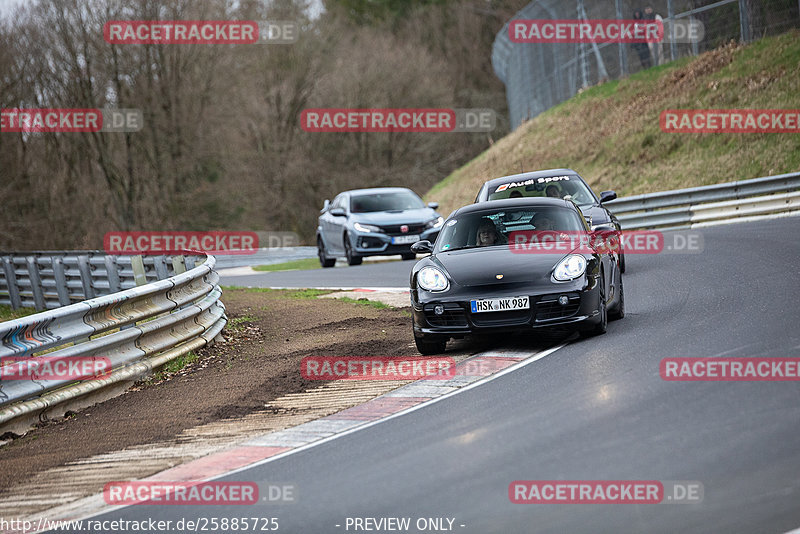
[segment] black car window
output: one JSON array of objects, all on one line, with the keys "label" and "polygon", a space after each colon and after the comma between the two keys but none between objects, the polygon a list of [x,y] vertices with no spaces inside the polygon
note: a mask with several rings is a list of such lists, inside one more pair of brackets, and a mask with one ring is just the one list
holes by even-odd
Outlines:
[{"label": "black car window", "polygon": [[398,191],[400,192],[382,193],[377,193],[351,196],[350,205],[350,210],[354,213],[363,213],[385,211],[402,211],[410,209],[415,209],[424,208],[425,204],[417,195],[410,191]]},{"label": "black car window", "polygon": [[480,227],[490,221],[496,229],[498,237],[494,245],[507,245],[511,232],[524,231],[549,230],[574,233],[586,231],[586,225],[576,210],[562,207],[544,206],[546,207],[525,207],[500,210],[491,210],[469,213],[447,221],[437,241],[437,251],[441,252],[451,250],[491,245],[481,245],[478,241],[478,232]]}]

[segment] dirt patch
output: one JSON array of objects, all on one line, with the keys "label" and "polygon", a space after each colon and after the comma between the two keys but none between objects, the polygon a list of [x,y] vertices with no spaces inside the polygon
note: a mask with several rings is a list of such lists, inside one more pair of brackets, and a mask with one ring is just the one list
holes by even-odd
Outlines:
[{"label": "dirt patch", "polygon": [[[324,386],[325,382],[303,380],[299,370],[302,357],[315,355],[398,356],[418,356],[411,334],[411,320],[407,309],[379,309],[361,304],[333,299],[297,298],[292,291],[263,291],[225,290],[223,297],[230,322],[224,333],[226,341],[198,351],[199,359],[164,379],[143,380],[125,394],[60,420],[49,422],[0,448],[0,498],[39,472],[94,456],[130,447],[172,439],[185,430],[221,420],[240,418],[264,409],[272,400],[290,393],[297,393]],[[468,346],[468,352],[473,353],[484,348],[480,345]],[[456,346],[451,355],[467,353]]]},{"label": "dirt patch", "polygon": [[734,61],[736,52],[743,46],[740,44],[733,41],[727,44],[698,56],[698,58],[684,67],[677,69],[669,76],[665,88],[670,91],[683,90],[694,85],[704,77],[720,70]]}]

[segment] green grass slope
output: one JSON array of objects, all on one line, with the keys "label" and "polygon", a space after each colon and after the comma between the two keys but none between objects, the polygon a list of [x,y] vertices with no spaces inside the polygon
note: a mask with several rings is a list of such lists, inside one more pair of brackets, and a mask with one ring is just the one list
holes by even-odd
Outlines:
[{"label": "green grass slope", "polygon": [[665,133],[660,130],[659,115],[666,109],[800,109],[800,32],[793,31],[776,37],[766,38],[746,46],[732,44],[693,58],[686,58],[641,72],[628,78],[596,86],[547,111],[498,141],[488,150],[438,184],[427,193],[426,201],[440,201],[442,213],[446,215],[453,209],[472,202],[481,184],[489,179],[519,172],[561,167],[573,168],[581,174],[597,192],[613,188],[622,196],[732,181],[800,170],[800,133],[705,134]]}]

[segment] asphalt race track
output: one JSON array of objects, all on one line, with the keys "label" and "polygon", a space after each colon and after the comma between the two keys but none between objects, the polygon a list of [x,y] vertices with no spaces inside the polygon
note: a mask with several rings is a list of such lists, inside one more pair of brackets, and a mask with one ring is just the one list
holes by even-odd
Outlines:
[{"label": "asphalt race track", "polygon": [[390,287],[403,287],[408,288],[410,273],[415,261],[401,261],[366,262],[358,266],[348,266],[340,261],[335,268],[308,270],[269,272],[262,272],[244,275],[227,275],[223,272],[220,279],[220,284],[230,286],[256,287],[303,288],[314,287],[329,288]]},{"label": "asphalt race track", "polygon": [[[800,240],[800,217],[703,229],[706,251],[693,255],[630,255],[625,281],[627,318],[610,324],[607,335],[572,343],[541,360],[437,403],[277,460],[223,478],[296,485],[298,503],[249,507],[135,506],[113,511],[96,519],[231,517],[278,517],[281,533],[345,533],[346,517],[412,517],[455,518],[452,529],[459,533],[671,532],[782,533],[800,526],[800,388],[797,382],[666,382],[659,377],[659,361],[666,357],[748,356],[800,357]],[[699,481],[704,487],[704,501],[693,504],[510,504],[508,485],[515,480],[622,480]],[[342,286],[404,285],[411,262],[398,262],[349,268],[250,276],[248,284],[226,278],[223,284]]]}]

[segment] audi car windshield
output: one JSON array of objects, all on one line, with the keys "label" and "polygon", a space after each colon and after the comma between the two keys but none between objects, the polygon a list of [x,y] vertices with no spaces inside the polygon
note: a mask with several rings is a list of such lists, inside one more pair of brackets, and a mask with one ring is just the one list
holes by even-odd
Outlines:
[{"label": "audi car windshield", "polygon": [[495,200],[520,197],[542,197],[563,198],[569,195],[577,205],[588,205],[597,204],[598,200],[592,191],[581,178],[575,175],[558,176],[535,178],[517,182],[506,182],[490,188],[487,200]]}]

